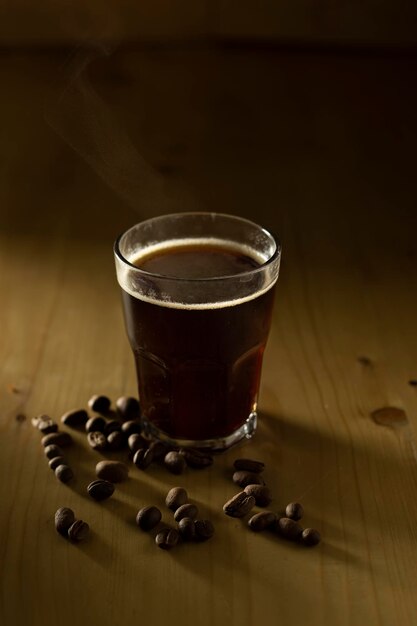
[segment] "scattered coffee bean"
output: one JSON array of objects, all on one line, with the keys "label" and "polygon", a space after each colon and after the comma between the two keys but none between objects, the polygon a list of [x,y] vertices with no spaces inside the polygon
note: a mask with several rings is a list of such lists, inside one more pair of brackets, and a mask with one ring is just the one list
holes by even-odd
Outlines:
[{"label": "scattered coffee bean", "polygon": [[170,451],[165,455],[164,460],[164,465],[171,473],[176,475],[180,474],[184,471],[186,464],[184,457],[175,451]]},{"label": "scattered coffee bean", "polygon": [[229,501],[224,504],[223,509],[226,515],[233,517],[242,517],[248,513],[254,507],[255,503],[255,499],[252,495],[248,495],[243,491],[232,497]]},{"label": "scattered coffee bean", "polygon": [[99,478],[115,483],[122,482],[128,478],[128,467],[124,463],[117,461],[104,460],[97,463],[96,468],[96,473]]},{"label": "scattered coffee bean", "polygon": [[299,539],[302,533],[302,527],[295,521],[291,519],[286,517],[282,517],[276,522],[275,527],[276,531],[284,537],[290,540],[295,540]]},{"label": "scattered coffee bean", "polygon": [[192,448],[182,448],[179,452],[185,459],[188,466],[195,469],[202,469],[211,466],[213,463],[213,457],[207,453],[200,452],[199,450]]},{"label": "scattered coffee bean", "polygon": [[38,420],[37,421],[37,427],[40,432],[44,435],[50,434],[58,431],[58,424],[48,416],[43,414],[34,419]]},{"label": "scattered coffee bean", "polygon": [[113,495],[115,488],[113,483],[107,480],[100,479],[91,482],[88,486],[87,489],[88,494],[96,501],[101,501],[107,499]]},{"label": "scattered coffee bean", "polygon": [[118,450],[122,448],[124,446],[125,442],[125,438],[122,432],[120,431],[113,431],[107,436],[107,440],[108,448],[111,450]]},{"label": "scattered coffee bean", "polygon": [[107,439],[103,432],[95,431],[93,432],[89,432],[87,436],[87,440],[91,448],[98,451],[103,451],[107,449]]},{"label": "scattered coffee bean", "polygon": [[66,463],[65,459],[61,456],[58,456],[49,460],[49,467],[53,470],[54,470],[60,465],[65,465]]},{"label": "scattered coffee bean", "polygon": [[179,521],[178,525],[178,529],[182,539],[186,541],[190,541],[194,539],[196,534],[195,522],[193,518],[188,517],[184,517]]},{"label": "scattered coffee bean", "polygon": [[81,520],[77,520],[68,528],[68,537],[71,541],[75,542],[79,542],[84,540],[88,537],[89,533],[89,525],[85,522]]},{"label": "scattered coffee bean", "polygon": [[233,479],[233,482],[243,488],[251,484],[259,484],[263,486],[264,482],[260,475],[255,473],[241,470],[234,472],[232,479]]},{"label": "scattered coffee bean", "polygon": [[107,420],[104,430],[104,434],[108,435],[113,432],[117,431],[121,431],[121,423],[117,420],[109,420],[108,422]]},{"label": "scattered coffee bean", "polygon": [[68,530],[75,520],[75,514],[71,509],[66,507],[62,507],[57,510],[55,514],[55,527],[57,531],[63,536],[67,536]]},{"label": "scattered coffee bean", "polygon": [[141,435],[137,433],[134,433],[129,436],[128,441],[128,446],[130,450],[134,453],[138,451],[140,449],[147,449],[148,447],[148,442]]},{"label": "scattered coffee bean", "polygon": [[188,499],[188,495],[185,489],[178,487],[174,487],[169,490],[166,496],[165,503],[167,507],[173,511],[175,511],[181,506],[186,503]]},{"label": "scattered coffee bean", "polygon": [[285,510],[286,517],[292,519],[296,521],[297,521],[303,518],[304,512],[303,506],[300,503],[294,502],[288,504]]},{"label": "scattered coffee bean", "polygon": [[264,469],[264,463],[262,462],[250,459],[246,459],[242,458],[243,459],[236,459],[233,463],[235,470],[239,471],[241,470],[256,473],[261,473]]},{"label": "scattered coffee bean", "polygon": [[154,528],[158,525],[161,520],[162,516],[161,511],[155,506],[145,506],[138,511],[136,518],[136,522],[139,527],[144,531],[148,531]]},{"label": "scattered coffee bean", "polygon": [[62,456],[63,452],[61,448],[56,445],[52,444],[45,447],[44,450],[45,455],[49,460],[54,458],[57,457]]},{"label": "scattered coffee bean", "polygon": [[214,532],[214,527],[210,520],[196,520],[195,525],[195,538],[199,541],[204,541],[209,539],[213,536]]},{"label": "scattered coffee bean", "polygon": [[302,543],[306,546],[314,546],[320,543],[321,539],[321,537],[320,533],[316,530],[312,528],[307,528],[305,529],[304,529],[301,535],[301,539]]},{"label": "scattered coffee bean", "polygon": [[156,535],[155,540],[156,545],[160,548],[165,550],[169,550],[176,546],[179,539],[179,535],[178,531],[172,528],[164,528]]},{"label": "scattered coffee bean", "polygon": [[277,517],[275,513],[268,511],[264,511],[256,514],[251,517],[248,522],[250,529],[256,532],[262,531],[272,526],[276,520]]},{"label": "scattered coffee bean", "polygon": [[65,432],[54,432],[44,436],[41,441],[43,446],[45,447],[53,444],[57,445],[61,447],[65,447],[70,445],[74,442],[70,434]]},{"label": "scattered coffee bean", "polygon": [[36,428],[39,428],[41,421],[45,420],[49,420],[51,419],[48,415],[44,414],[39,414],[31,419],[31,421],[32,425]]},{"label": "scattered coffee bean", "polygon": [[69,466],[65,464],[61,464],[56,467],[55,472],[56,477],[62,482],[65,483],[69,482],[73,477],[73,472]]},{"label": "scattered coffee bean", "polygon": [[85,427],[87,433],[94,432],[104,432],[104,430],[106,425],[106,421],[103,417],[99,416],[95,416],[91,418],[86,422]]},{"label": "scattered coffee bean", "polygon": [[68,426],[73,427],[83,426],[88,420],[88,416],[87,412],[83,409],[75,409],[77,410],[72,410],[65,413],[61,418],[61,422]]},{"label": "scattered coffee bean", "polygon": [[140,422],[133,420],[128,420],[130,421],[123,422],[121,426],[122,432],[128,437],[133,434],[140,434],[142,431],[142,427],[140,423]]},{"label": "scattered coffee bean", "polygon": [[265,485],[251,484],[244,488],[245,493],[254,497],[256,502],[256,506],[263,507],[268,506],[272,500],[271,496],[270,491]]},{"label": "scattered coffee bean", "polygon": [[137,399],[132,397],[119,397],[116,402],[116,408],[119,415],[123,420],[132,420],[136,419],[140,417],[140,407],[139,403]]},{"label": "scattered coffee bean", "polygon": [[100,413],[106,413],[110,408],[111,402],[109,398],[103,395],[94,395],[88,400],[88,405],[91,410]]},{"label": "scattered coffee bean", "polygon": [[153,441],[149,444],[149,447],[152,451],[154,460],[159,460],[164,458],[169,450],[165,444],[161,441]]},{"label": "scattered coffee bean", "polygon": [[179,522],[182,518],[187,517],[194,519],[198,516],[198,509],[196,505],[190,503],[186,503],[178,507],[174,513],[174,517],[175,521]]},{"label": "scattered coffee bean", "polygon": [[140,469],[145,470],[152,463],[153,459],[153,454],[151,449],[141,448],[135,452],[133,459],[133,463]]}]

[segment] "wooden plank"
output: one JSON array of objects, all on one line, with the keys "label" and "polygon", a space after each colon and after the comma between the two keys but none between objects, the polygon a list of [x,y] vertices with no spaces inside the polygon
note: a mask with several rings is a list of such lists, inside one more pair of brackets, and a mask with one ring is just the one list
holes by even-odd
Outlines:
[{"label": "wooden plank", "polygon": [[[415,60],[258,52],[122,53],[96,61],[72,85],[62,57],[9,55],[0,58],[0,77],[5,92],[0,104],[5,133],[1,146],[0,311],[0,429],[2,442],[0,496],[1,623],[7,626],[23,623],[40,624],[166,622],[179,613],[185,625],[276,623],[415,625],[416,618],[416,389],[408,381],[417,378],[416,283],[414,140],[416,133]],[[186,473],[179,479],[216,527],[216,536],[206,544],[183,546],[167,555],[133,524],[137,508],[150,502],[163,506],[164,493],[179,480],[157,466],[143,473],[132,466],[130,477],[107,503],[97,504],[84,494],[98,456],[88,449],[83,434],[75,433],[76,445],[67,453],[77,475],[71,487],[59,484],[48,469],[29,417],[44,411],[57,418],[72,406],[84,406],[91,393],[104,390],[112,397],[136,391],[133,363],[125,335],[110,246],[116,234],[137,219],[159,211],[150,185],[144,192],[132,183],[136,167],[139,176],[150,171],[165,208],[225,210],[255,219],[279,233],[285,248],[272,329],[263,371],[260,426],[255,439],[217,458],[212,470]],[[307,551],[272,536],[250,533],[241,521],[224,517],[220,507],[235,491],[230,479],[231,460],[243,454],[263,458],[267,465],[265,476],[275,496],[275,510],[296,498],[306,507],[305,523],[321,530],[324,543]],[[63,540],[52,527],[55,509],[67,505],[92,525],[91,540],[76,547]],[[372,411],[389,406],[405,410],[406,419],[381,423],[371,418]],[[116,165],[135,148],[138,153],[124,183]],[[99,135],[92,118],[102,124]]]}]

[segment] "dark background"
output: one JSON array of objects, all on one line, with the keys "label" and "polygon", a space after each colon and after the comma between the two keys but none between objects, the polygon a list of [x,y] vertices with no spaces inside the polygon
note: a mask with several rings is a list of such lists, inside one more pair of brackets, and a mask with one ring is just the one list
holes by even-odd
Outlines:
[{"label": "dark background", "polygon": [[308,230],[320,232],[320,245],[331,247],[339,228],[351,229],[367,238],[380,239],[381,251],[396,245],[396,229],[401,229],[401,254],[411,254],[414,246],[412,227],[415,209],[416,78],[417,8],[413,2],[285,2],[176,1],[107,3],[105,8],[99,2],[24,2],[5,3],[0,10],[0,63],[2,134],[0,150],[2,230],[43,235],[61,228],[76,238],[98,237],[112,240],[117,233],[142,217],[175,210],[216,210],[245,215],[285,234],[288,215]]}]

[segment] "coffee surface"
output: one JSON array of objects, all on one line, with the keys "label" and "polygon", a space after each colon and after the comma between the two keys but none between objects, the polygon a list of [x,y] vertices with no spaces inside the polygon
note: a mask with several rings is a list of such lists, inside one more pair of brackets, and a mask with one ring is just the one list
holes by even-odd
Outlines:
[{"label": "coffee surface", "polygon": [[230,276],[255,269],[260,266],[260,262],[236,249],[206,243],[196,244],[188,244],[184,243],[161,249],[154,249],[134,259],[132,263],[141,269],[154,274],[182,279],[200,279]]}]

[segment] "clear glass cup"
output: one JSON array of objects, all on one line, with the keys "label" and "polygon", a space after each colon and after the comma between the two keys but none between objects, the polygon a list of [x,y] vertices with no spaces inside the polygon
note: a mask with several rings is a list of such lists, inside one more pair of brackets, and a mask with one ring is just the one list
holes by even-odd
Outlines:
[{"label": "clear glass cup", "polygon": [[[156,217],[134,225],[117,239],[114,248],[117,276],[122,292],[126,329],[135,359],[144,430],[148,435],[178,446],[190,446],[220,450],[227,448],[245,437],[252,437],[257,425],[257,404],[263,355],[270,327],[276,281],[278,277],[281,252],[280,244],[272,234],[251,221],[235,216],[212,213],[178,213]],[[203,247],[209,245],[244,255],[256,261],[253,267],[242,272],[206,278],[181,278],[144,271],[133,263],[150,252],[188,244]]]}]

